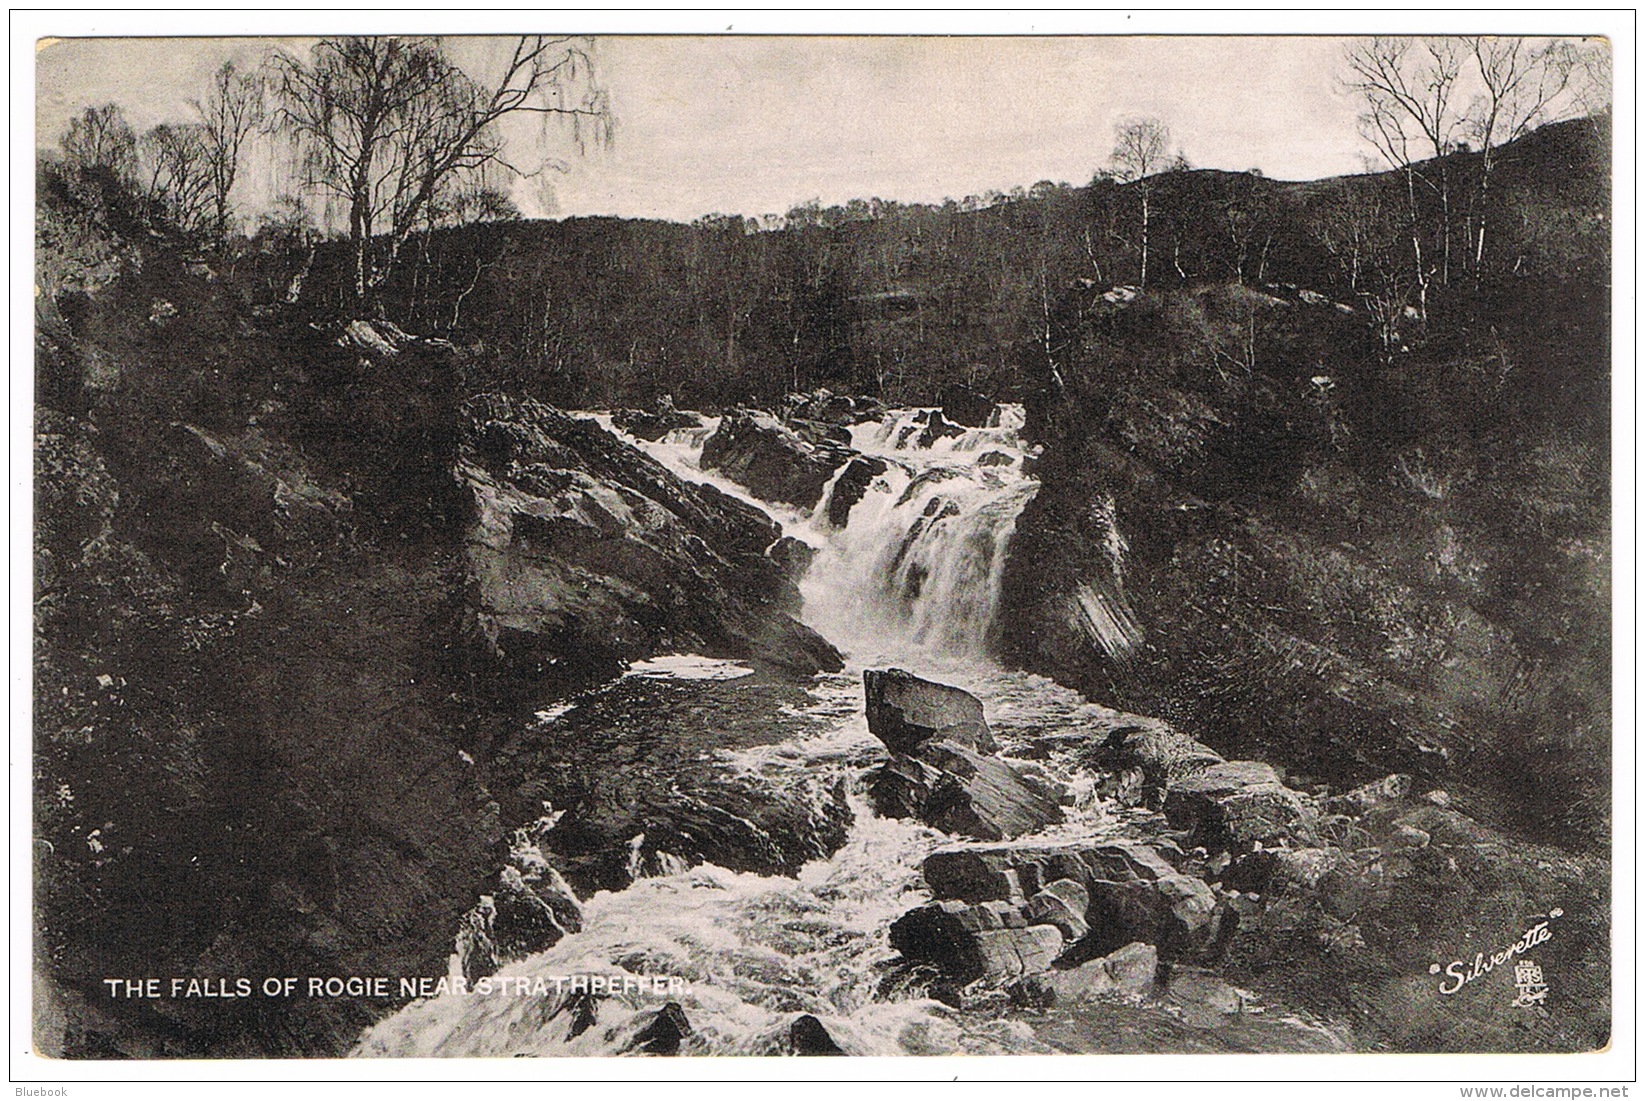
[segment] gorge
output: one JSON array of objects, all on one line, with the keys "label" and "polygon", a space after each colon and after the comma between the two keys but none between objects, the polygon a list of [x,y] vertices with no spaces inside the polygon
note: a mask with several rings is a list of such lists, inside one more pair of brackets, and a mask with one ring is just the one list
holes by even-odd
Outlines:
[{"label": "gorge", "polygon": [[[1002,326],[991,298],[923,250],[892,301],[878,282],[770,291],[766,332],[714,372],[668,377],[665,345],[718,317],[711,299],[779,248],[804,261],[870,246],[892,223],[730,239],[721,230],[626,223],[460,227],[434,237],[420,295],[483,238],[509,259],[476,279],[470,322],[438,331],[391,287],[383,318],[336,315],[338,253],[267,240],[230,262],[151,227],[107,179],[43,172],[36,352],[36,1046],[70,1057],[306,1055],[907,1054],[1134,1051],[1589,1051],[1609,1039],[1609,529],[1605,253],[1590,222],[1609,200],[1545,168],[1603,155],[1586,121],[1543,130],[1500,171],[1502,193],[1587,228],[1556,248],[1529,215],[1513,240],[1525,263],[1457,291],[1401,352],[1385,346],[1351,287],[1204,277],[1144,290],[1060,272],[1043,339],[1013,330],[963,386],[936,360]],[[585,342],[688,282],[707,304],[640,360],[635,337],[580,351],[576,378],[528,370],[532,298],[514,285],[533,264],[560,273]],[[112,976],[390,976],[389,994],[343,985],[339,997],[110,1000]],[[1541,923],[1548,1001],[1515,1009],[1508,967],[1449,996],[1434,968]],[[1073,199],[1052,195],[1037,207],[904,216],[917,243],[946,218],[983,240],[996,220],[1052,225]],[[1221,173],[1170,179],[1183,221],[1230,185]],[[906,345],[934,358],[874,387],[872,366]],[[1290,240],[1295,278],[1328,270],[1328,256]],[[1278,200],[1311,210],[1325,186],[1273,184]],[[683,281],[635,275],[672,270],[676,250],[710,256]],[[811,359],[777,370],[783,333]],[[657,288],[616,296],[595,272]]]}]

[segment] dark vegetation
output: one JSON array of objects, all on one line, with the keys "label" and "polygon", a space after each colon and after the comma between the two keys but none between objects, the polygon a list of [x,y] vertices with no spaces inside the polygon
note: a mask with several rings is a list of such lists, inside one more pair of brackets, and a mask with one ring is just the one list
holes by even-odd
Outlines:
[{"label": "dark vegetation", "polygon": [[[359,251],[286,217],[245,238],[179,222],[106,163],[45,164],[39,174],[36,454],[35,840],[39,961],[65,1002],[96,1001],[103,977],[212,974],[440,974],[456,921],[495,870],[504,829],[483,754],[531,705],[487,664],[468,615],[463,535],[471,511],[455,478],[467,399],[493,390],[573,407],[775,405],[784,393],[823,386],[898,402],[931,402],[955,380],[1029,406],[1044,488],[1020,524],[1006,596],[1004,653],[1119,707],[1164,716],[1227,755],[1262,755],[1307,778],[1346,786],[1400,768],[1448,790],[1477,818],[1569,848],[1602,849],[1609,839],[1609,143],[1606,117],[1549,126],[1494,152],[1491,232],[1481,258],[1420,289],[1410,269],[1399,173],[1295,184],[1180,167],[1149,179],[1149,285],[1140,283],[1138,184],[1049,185],[984,202],[796,209],[777,230],[722,217],[691,226],[610,219],[486,222],[408,234],[373,294],[361,298]],[[338,1052],[379,1008],[345,1000],[267,1009],[168,1001],[102,1014],[84,1005],[62,1047],[80,1055]],[[423,337],[378,355],[348,323],[362,318]],[[1454,196],[1470,194],[1479,153],[1445,158]]]},{"label": "dark vegetation", "polygon": [[[1008,651],[1102,698],[1172,719],[1223,751],[1265,755],[1312,779],[1343,784],[1396,766],[1452,790],[1478,817],[1568,845],[1604,846],[1608,838],[1610,713],[1608,192],[1604,133],[1581,121],[1545,128],[1498,154],[1497,196],[1507,209],[1491,266],[1430,290],[1426,318],[1408,305],[1384,329],[1318,252],[1312,268],[1284,263],[1269,270],[1323,298],[1283,286],[1201,284],[1117,304],[1078,290],[1064,300],[1055,333],[1061,381],[1048,380],[1027,395],[1048,448],[1039,472],[1046,486],[1020,525],[1006,601],[1035,615],[1006,617]],[[1280,190],[1303,204],[1288,221],[1308,225],[1310,202],[1360,201],[1386,177],[1328,181]],[[1466,180],[1469,156],[1450,165],[1453,180]]]}]

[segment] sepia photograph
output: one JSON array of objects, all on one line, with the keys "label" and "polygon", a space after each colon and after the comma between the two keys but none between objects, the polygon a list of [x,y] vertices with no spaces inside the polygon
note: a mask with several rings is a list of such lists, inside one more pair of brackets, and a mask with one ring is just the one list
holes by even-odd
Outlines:
[{"label": "sepia photograph", "polygon": [[[30,999],[15,1047],[60,1065],[286,1059],[513,1059],[674,1057],[1274,1056],[1588,1054],[1627,1047],[1614,945],[1635,937],[1616,900],[1617,739],[1634,739],[1613,715],[1613,572],[1634,566],[1613,544],[1614,398],[1613,244],[1614,178],[1614,19],[1544,32],[1263,34],[717,33],[428,33],[335,33],[293,14],[277,34],[110,34],[36,13],[32,81],[32,162],[13,151],[15,251],[33,278],[30,325],[32,399],[12,411],[32,465],[32,524],[13,534],[30,653],[12,761],[28,794],[12,864],[29,902],[12,969]],[[1041,1073],[1090,1078],[1098,1064],[1064,1061]]]}]

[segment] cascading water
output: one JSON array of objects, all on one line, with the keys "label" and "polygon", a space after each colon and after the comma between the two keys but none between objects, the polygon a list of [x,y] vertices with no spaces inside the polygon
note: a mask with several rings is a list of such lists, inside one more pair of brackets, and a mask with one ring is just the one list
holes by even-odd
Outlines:
[{"label": "cascading water", "polygon": [[[914,822],[880,819],[855,787],[884,750],[866,729],[861,681],[863,668],[890,663],[968,688],[981,699],[1005,753],[1030,744],[1075,744],[1115,714],[1042,677],[1002,669],[987,658],[987,643],[1015,521],[1039,486],[1024,470],[1022,407],[1005,405],[986,428],[957,430],[928,409],[903,409],[851,429],[851,446],[874,472],[849,510],[830,506],[846,489],[843,465],[809,515],[771,507],[699,462],[704,443],[719,423],[710,418],[651,443],[622,435],[603,414],[592,417],[687,481],[705,483],[762,508],[816,552],[801,585],[805,621],[847,655],[844,673],[818,676],[808,687],[811,705],[786,715],[800,735],[771,745],[717,753],[725,770],[779,787],[797,775],[847,781],[854,820],[846,845],[792,879],[734,872],[708,865],[683,870],[666,864],[622,891],[598,893],[585,901],[583,930],[498,972],[502,995],[455,990],[412,1004],[367,1031],[356,1054],[421,1056],[598,1055],[628,1050],[665,996],[679,1002],[692,1028],[679,1050],[697,1054],[786,1054],[796,1014],[812,1014],[846,1053],[859,1055],[1045,1053],[1074,1050],[1233,1050],[1280,1046],[1314,1050],[1338,1046],[1337,1038],[1295,1018],[1250,1017],[1208,1042],[1168,1008],[1138,1005],[1099,1006],[1049,1024],[958,1010],[915,993],[901,995],[881,989],[891,921],[926,899],[919,868],[924,856],[955,839]],[[1096,800],[1088,780],[1068,775],[1077,805],[1044,839],[1122,836],[1126,821]],[[684,987],[666,994],[622,992],[601,999],[596,1013],[566,994],[576,976],[677,977]],[[1278,1024],[1290,1039],[1247,1034]],[[667,675],[667,661],[646,674]]]},{"label": "cascading water", "polygon": [[830,497],[839,489],[837,476],[811,520],[821,549],[802,582],[806,622],[858,661],[894,660],[907,664],[919,654],[950,659],[983,657],[997,605],[1008,546],[1019,514],[1039,487],[1023,470],[1025,454],[1017,433],[1024,421],[1021,406],[999,406],[992,427],[939,436],[931,427],[943,423],[934,410],[905,410],[852,429],[852,448],[884,465],[837,531],[828,524]]}]

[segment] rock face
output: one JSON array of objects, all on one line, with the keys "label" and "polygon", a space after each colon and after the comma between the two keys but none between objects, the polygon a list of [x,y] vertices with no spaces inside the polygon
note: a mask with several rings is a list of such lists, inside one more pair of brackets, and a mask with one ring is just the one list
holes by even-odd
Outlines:
[{"label": "rock face", "polygon": [[1317,844],[1317,814],[1301,794],[1282,785],[1270,764],[1250,761],[1222,762],[1172,782],[1166,792],[1164,810],[1174,828],[1193,830],[1194,843],[1211,850],[1243,851],[1261,845],[1285,843]]},{"label": "rock face", "polygon": [[475,624],[494,653],[517,675],[538,679],[596,680],[617,672],[622,662],[671,651],[694,650],[711,656],[754,657],[803,671],[839,668],[839,656],[827,642],[791,618],[799,596],[779,565],[763,553],[781,536],[775,524],[756,510],[708,487],[689,485],[590,422],[578,420],[533,400],[487,394],[467,403],[457,476],[470,501],[471,520],[466,541]]},{"label": "rock face", "polygon": [[749,410],[726,414],[716,432],[705,442],[700,461],[705,469],[717,470],[743,485],[762,500],[807,510],[816,505],[833,473],[850,455],[842,446],[812,443],[770,415]]},{"label": "rock face", "polygon": [[981,701],[963,689],[922,679],[900,669],[886,670],[865,670],[864,677],[867,720],[870,731],[895,753],[908,754],[915,752],[924,742],[939,740],[987,753],[996,750]]}]

